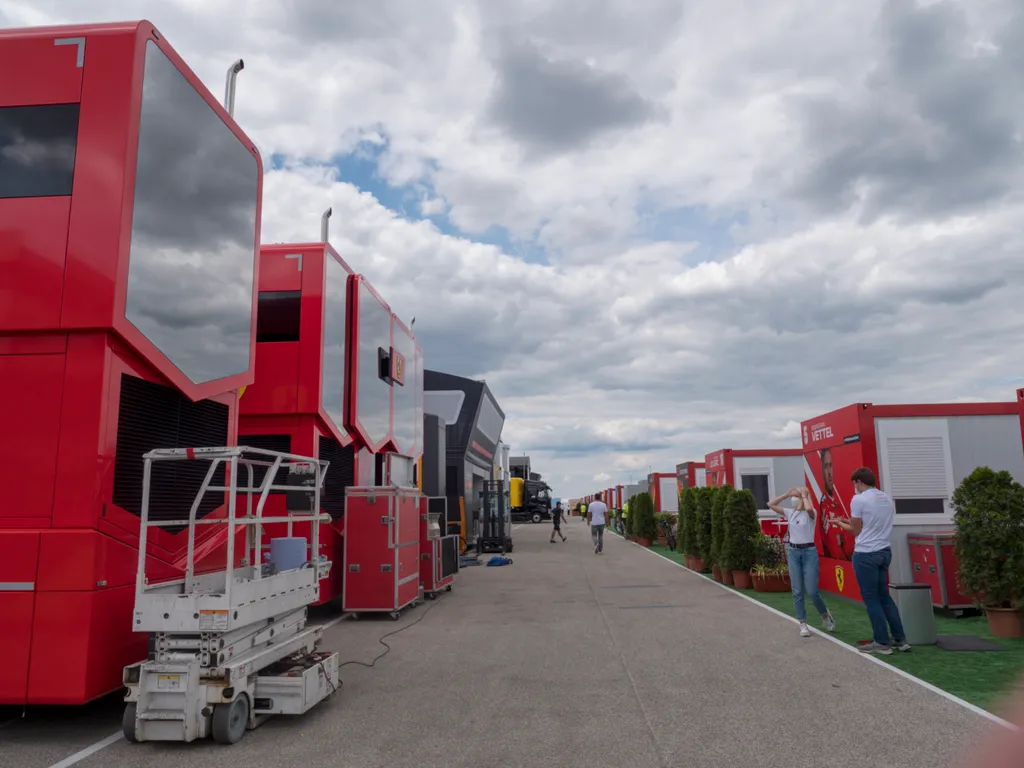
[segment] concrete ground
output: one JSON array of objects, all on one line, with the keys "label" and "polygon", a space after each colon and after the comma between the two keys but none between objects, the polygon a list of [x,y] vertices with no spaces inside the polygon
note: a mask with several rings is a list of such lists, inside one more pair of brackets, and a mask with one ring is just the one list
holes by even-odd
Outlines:
[{"label": "concrete ground", "polygon": [[[341,622],[327,631],[324,647],[338,650],[343,660],[371,661],[382,650],[378,637],[408,626],[387,641],[393,649],[371,669],[349,664],[342,671],[342,692],[301,719],[274,718],[230,748],[209,743],[130,745],[118,739],[121,705],[115,700],[76,711],[42,710],[0,726],[0,768],[105,768],[207,768],[214,760],[220,768],[264,766],[318,768],[454,768],[470,766],[582,768],[755,767],[941,768],[989,725],[979,715],[821,637],[799,638],[794,624],[636,546],[609,534],[604,555],[594,555],[585,524],[573,519],[566,524],[568,543],[548,544],[549,526],[525,524],[515,530],[514,566],[464,568],[452,593],[413,609],[399,622],[371,619]],[[85,756],[81,751],[105,739],[110,743]]]}]

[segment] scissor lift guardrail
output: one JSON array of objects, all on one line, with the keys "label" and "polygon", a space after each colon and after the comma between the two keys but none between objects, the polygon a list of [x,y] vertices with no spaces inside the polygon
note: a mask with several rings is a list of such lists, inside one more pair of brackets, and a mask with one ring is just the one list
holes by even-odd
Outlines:
[{"label": "scissor lift guardrail", "polygon": [[[191,741],[211,735],[218,742],[233,743],[271,714],[301,714],[337,689],[337,653],[315,653],[323,628],[307,628],[307,606],[319,598],[319,582],[329,575],[332,563],[319,555],[319,524],[331,519],[320,511],[320,493],[329,462],[301,456],[243,446],[216,448],[159,449],[145,453],[138,566],[133,631],[151,633],[150,659],[125,668],[126,706],[122,726],[128,741]],[[149,519],[153,464],[175,461],[208,461],[210,466],[186,518],[170,520]],[[187,553],[183,579],[149,581],[145,573],[147,532],[152,527],[187,527]],[[258,561],[263,547],[263,524],[285,523],[290,537],[296,523],[309,523],[309,557],[300,566],[281,571]],[[226,525],[226,563],[223,571],[196,574],[196,528],[200,526]],[[225,493],[226,516],[196,519],[201,505],[207,493]],[[273,490],[287,492],[287,515],[263,516],[264,505]],[[245,527],[245,552],[236,568],[235,546],[238,525]],[[274,484],[281,469],[298,478],[299,484]],[[213,485],[219,467],[225,467],[226,485]],[[254,485],[255,467],[267,468],[260,485]],[[245,513],[238,515],[238,494],[245,493]],[[248,483],[239,485],[239,473],[244,467]]]}]

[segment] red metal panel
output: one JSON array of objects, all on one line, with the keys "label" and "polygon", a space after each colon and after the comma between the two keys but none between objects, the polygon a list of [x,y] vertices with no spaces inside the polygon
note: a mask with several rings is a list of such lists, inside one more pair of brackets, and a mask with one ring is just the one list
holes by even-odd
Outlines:
[{"label": "red metal panel", "polygon": [[32,645],[27,704],[81,704],[122,688],[121,675],[123,668],[146,657],[148,640],[146,634],[130,632],[134,607],[134,585],[88,592],[37,592],[32,634]]},{"label": "red metal panel", "polygon": [[83,70],[80,55],[84,58],[85,42],[76,42],[83,34],[80,28],[51,28],[31,30],[0,30],[0,71],[9,73],[20,72],[19,76],[4,77],[0,83],[0,107],[25,105],[66,104],[80,102]]},{"label": "red metal panel", "polygon": [[269,414],[292,414],[300,412],[299,404],[300,342],[256,343],[256,363],[257,377],[253,384],[247,387],[244,395],[240,400],[241,416]]},{"label": "red metal panel", "polygon": [[32,591],[0,592],[0,613],[4,618],[4,628],[0,635],[0,657],[5,661],[0,667],[0,705],[22,705],[26,703],[32,635],[32,623],[35,595]]},{"label": "red metal panel", "polygon": [[60,429],[60,411],[55,405],[60,402],[63,384],[65,356],[54,354],[0,356],[0,402],[6,403],[3,419],[3,439],[0,443],[0,465],[17,474],[5,486],[5,501],[0,507],[0,522],[9,517],[45,519],[48,526],[51,518]]},{"label": "red metal panel", "polygon": [[[0,330],[54,330],[60,327],[61,303],[63,288],[68,225],[71,207],[71,197],[0,199],[0,273],[4,276],[0,286]],[[12,81],[20,78],[5,78]]]}]

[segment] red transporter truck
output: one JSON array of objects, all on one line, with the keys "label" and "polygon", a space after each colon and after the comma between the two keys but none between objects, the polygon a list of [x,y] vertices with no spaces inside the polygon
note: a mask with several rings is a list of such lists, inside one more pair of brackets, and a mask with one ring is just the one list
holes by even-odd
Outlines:
[{"label": "red transporter truck", "polygon": [[720,487],[727,484],[739,489],[746,489],[752,492],[757,503],[763,532],[769,535],[780,536],[786,531],[786,524],[778,519],[768,508],[767,503],[777,495],[804,483],[802,449],[770,449],[742,450],[724,449],[705,455],[706,484],[712,487]]},{"label": "red transporter truck", "polygon": [[[818,509],[816,541],[821,558],[820,583],[823,589],[859,600],[860,594],[850,561],[855,547],[852,538],[830,523],[832,517],[848,518],[853,494],[851,473],[863,465],[875,472],[880,488],[894,498],[896,515],[892,538],[891,581],[899,583],[927,583],[933,586],[933,602],[950,608],[963,607],[964,600],[943,587],[955,583],[956,565],[943,541],[953,533],[951,498],[954,488],[979,465],[1010,472],[1018,481],[1024,481],[1024,452],[1018,403],[1008,402],[917,405],[892,405],[854,404],[802,422],[805,484],[810,488]],[[922,538],[924,546],[913,546],[914,538]],[[911,550],[921,558],[915,565]]]},{"label": "red transporter truck", "polygon": [[[147,22],[0,31],[0,68],[20,74],[0,80],[0,394],[6,406],[0,414],[0,476],[6,495],[0,514],[0,704],[81,704],[122,687],[122,668],[147,656],[147,635],[132,633],[144,453],[150,449],[235,445],[238,389],[253,381],[255,291],[263,166],[256,147],[160,34]],[[183,461],[172,474],[153,478],[149,513],[155,520],[192,504],[206,469]],[[149,529],[147,574],[178,577],[187,544],[181,531]],[[208,498],[199,514],[223,514],[223,498]]]}]

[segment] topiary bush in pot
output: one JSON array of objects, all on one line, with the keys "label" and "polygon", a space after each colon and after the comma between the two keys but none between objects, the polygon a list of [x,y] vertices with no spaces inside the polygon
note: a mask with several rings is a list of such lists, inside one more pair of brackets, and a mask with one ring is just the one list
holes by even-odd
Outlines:
[{"label": "topiary bush in pot", "polygon": [[684,488],[679,497],[679,551],[683,553],[687,559],[687,565],[693,567],[693,558],[697,557],[696,534],[696,489],[690,488]]},{"label": "topiary bush in pot", "polygon": [[702,487],[695,490],[696,505],[695,510],[695,543],[696,551],[695,555],[697,570],[704,572],[710,571],[711,555],[711,512],[713,501],[713,489],[709,487]]},{"label": "topiary bush in pot", "polygon": [[953,493],[955,533],[954,545],[959,567],[959,583],[964,593],[972,595],[985,609],[993,635],[1000,637],[1024,637],[1024,487],[1006,471],[996,472],[987,467],[978,467],[965,479]]},{"label": "topiary bush in pot", "polygon": [[724,515],[724,530],[721,551],[721,567],[731,572],[735,586],[744,589],[752,588],[750,570],[755,565],[756,553],[754,539],[761,532],[756,501],[752,493],[746,489],[730,493],[725,504]]},{"label": "topiary bush in pot", "polygon": [[651,546],[657,531],[653,502],[649,493],[643,492],[634,497],[630,509],[630,515],[633,519],[633,534],[637,537],[637,542],[644,546]]},{"label": "topiary bush in pot", "polygon": [[726,484],[715,489],[711,514],[711,564],[715,578],[720,581],[725,581],[722,563],[722,548],[724,536],[725,511],[731,496],[736,492],[731,485]]}]

